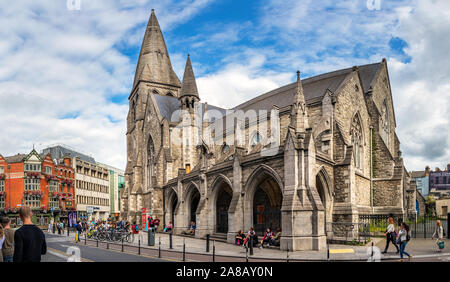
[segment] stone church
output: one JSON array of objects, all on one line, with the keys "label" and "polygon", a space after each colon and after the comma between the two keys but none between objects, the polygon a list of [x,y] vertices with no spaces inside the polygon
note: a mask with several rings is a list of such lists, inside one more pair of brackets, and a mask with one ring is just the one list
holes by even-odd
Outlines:
[{"label": "stone church", "polygon": [[[181,82],[173,70],[163,35],[153,9],[143,39],[129,102],[129,112],[127,118],[127,158],[125,191],[122,195],[122,217],[140,222],[143,208],[166,225],[172,221],[176,234],[188,229],[190,221],[196,221],[195,237],[203,238],[207,233],[233,242],[237,230],[247,231],[251,226],[261,235],[267,227],[282,229],[281,250],[320,250],[326,248],[326,240],[336,223],[358,223],[364,215],[382,215],[393,214],[403,217],[415,212],[415,187],[404,165],[396,132],[396,122],[387,63],[385,59],[378,63],[352,67],[304,79],[297,73],[297,81],[260,95],[231,109],[226,109],[203,102],[197,88],[193,69],[188,55],[183,78]],[[264,113],[255,117],[251,112]]]}]

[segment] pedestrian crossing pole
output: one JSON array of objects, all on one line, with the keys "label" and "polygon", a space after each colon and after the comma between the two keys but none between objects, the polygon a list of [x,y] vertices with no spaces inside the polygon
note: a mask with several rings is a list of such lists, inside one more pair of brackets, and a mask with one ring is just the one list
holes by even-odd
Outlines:
[{"label": "pedestrian crossing pole", "polygon": [[215,262],[215,240],[213,240],[213,262]]},{"label": "pedestrian crossing pole", "polygon": [[183,257],[182,261],[185,262],[185,238],[183,238]]},{"label": "pedestrian crossing pole", "polygon": [[161,258],[161,237],[159,237],[159,245],[158,254],[158,258]]}]

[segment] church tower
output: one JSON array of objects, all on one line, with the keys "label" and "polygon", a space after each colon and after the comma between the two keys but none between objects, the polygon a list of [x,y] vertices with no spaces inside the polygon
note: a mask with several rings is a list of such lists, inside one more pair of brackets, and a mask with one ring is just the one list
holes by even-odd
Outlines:
[{"label": "church tower", "polygon": [[197,165],[198,161],[198,155],[196,152],[197,145],[199,145],[201,141],[202,111],[203,110],[202,106],[199,102],[200,100],[194,74],[189,54],[188,54],[179,98],[181,105],[183,124],[183,134],[182,132],[183,140],[182,144],[183,160],[183,165],[186,170],[186,173],[189,173],[191,169]]},{"label": "church tower", "polygon": [[162,206],[158,207],[161,179],[156,178],[160,162],[156,153],[160,150],[163,133],[155,112],[156,105],[152,105],[155,96],[169,96],[178,98],[182,86],[179,79],[173,70],[168,52],[160,26],[153,9],[152,9],[143,40],[137,65],[132,88],[129,98],[129,110],[127,118],[127,162],[125,174],[126,187],[122,195],[123,217],[127,217],[131,221],[141,222],[143,208],[148,213],[158,214],[155,210],[162,210]]}]

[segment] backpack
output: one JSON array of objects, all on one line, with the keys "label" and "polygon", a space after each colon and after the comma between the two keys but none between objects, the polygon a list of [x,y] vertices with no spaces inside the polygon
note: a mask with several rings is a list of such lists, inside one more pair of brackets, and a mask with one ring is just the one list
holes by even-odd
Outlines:
[{"label": "backpack", "polygon": [[137,232],[139,231],[139,228],[137,224],[136,223],[133,227],[134,231]]}]

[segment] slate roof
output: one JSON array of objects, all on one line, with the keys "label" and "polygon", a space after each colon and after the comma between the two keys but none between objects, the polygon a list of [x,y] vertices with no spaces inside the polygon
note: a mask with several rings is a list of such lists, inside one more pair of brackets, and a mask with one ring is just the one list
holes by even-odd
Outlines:
[{"label": "slate roof", "polygon": [[65,156],[68,155],[72,158],[74,157],[78,157],[82,160],[92,164],[96,164],[96,162],[94,158],[85,154],[77,152],[77,151],[61,146],[57,145],[59,146],[50,147],[43,150],[43,154],[46,155],[47,153],[51,153],[52,159],[61,159]]},{"label": "slate roof", "polygon": [[181,88],[180,97],[185,96],[194,96],[199,97],[198,91],[192,66],[189,54],[188,56],[185,68],[184,75]]},{"label": "slate roof", "polygon": [[27,154],[17,154],[17,155],[6,157],[4,158],[7,163],[18,163],[23,162],[24,158],[25,158],[29,155]]},{"label": "slate roof", "polygon": [[[304,95],[307,103],[314,101],[323,97],[327,90],[335,92],[344,80],[353,70],[353,68],[348,68],[312,77],[302,80]],[[275,105],[281,108],[292,104],[298,83],[294,82],[261,95],[235,107],[236,110],[259,110],[263,109],[268,111]],[[381,63],[376,63],[374,64],[359,66],[358,68],[364,92],[368,90]]]},{"label": "slate roof", "polygon": [[[172,116],[177,110],[181,108],[181,104],[178,98],[173,97],[169,96],[164,96],[156,94],[154,96],[162,117],[172,122],[177,122],[179,121],[179,117],[174,115],[172,118]],[[225,115],[226,109],[225,109],[215,106],[208,104],[208,111],[212,110],[216,110]],[[205,111],[205,103],[200,103],[202,110],[203,114]]]}]

